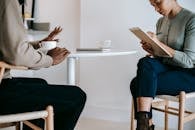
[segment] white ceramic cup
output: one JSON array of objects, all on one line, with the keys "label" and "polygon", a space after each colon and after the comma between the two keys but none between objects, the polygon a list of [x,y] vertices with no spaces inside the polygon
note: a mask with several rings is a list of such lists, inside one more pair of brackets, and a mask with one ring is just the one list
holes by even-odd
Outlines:
[{"label": "white ceramic cup", "polygon": [[48,51],[55,48],[57,46],[57,42],[55,41],[42,41],[40,44],[40,49],[46,51]]},{"label": "white ceramic cup", "polygon": [[98,47],[104,49],[110,49],[111,47],[111,45],[112,41],[110,40],[107,40],[103,41],[98,41],[96,42]]}]

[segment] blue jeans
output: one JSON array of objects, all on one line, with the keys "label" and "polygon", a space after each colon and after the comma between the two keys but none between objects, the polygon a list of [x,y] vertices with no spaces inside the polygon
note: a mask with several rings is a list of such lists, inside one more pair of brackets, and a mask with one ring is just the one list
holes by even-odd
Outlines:
[{"label": "blue jeans", "polygon": [[137,76],[131,81],[130,88],[134,100],[135,112],[135,116],[137,112],[137,107],[136,98],[139,97],[150,97],[154,98],[157,95],[161,95],[165,94],[170,95],[178,95],[180,91],[190,92],[195,91],[195,68],[190,69],[177,67],[164,64],[160,59],[156,58],[145,57],[141,59],[140,59],[137,66],[138,67],[137,72]]}]

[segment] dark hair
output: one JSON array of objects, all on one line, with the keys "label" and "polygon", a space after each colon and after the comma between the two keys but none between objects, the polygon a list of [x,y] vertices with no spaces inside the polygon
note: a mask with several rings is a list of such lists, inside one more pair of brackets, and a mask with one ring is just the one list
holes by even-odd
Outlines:
[{"label": "dark hair", "polygon": [[25,0],[18,0],[19,4],[22,5],[23,5]]}]

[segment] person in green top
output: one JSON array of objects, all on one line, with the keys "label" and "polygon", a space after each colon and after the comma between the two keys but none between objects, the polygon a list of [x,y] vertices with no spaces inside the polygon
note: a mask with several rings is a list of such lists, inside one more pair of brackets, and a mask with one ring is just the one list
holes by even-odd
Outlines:
[{"label": "person in green top", "polygon": [[171,56],[169,57],[160,57],[155,55],[153,50],[149,43],[144,42],[146,41],[141,41],[142,48],[150,54],[140,59],[137,66],[137,74],[135,78],[131,81],[130,88],[134,100],[135,112],[135,117],[137,121],[137,130],[154,130],[154,126],[152,120],[151,104],[153,99],[156,95],[161,95],[165,94],[172,95],[178,95],[180,91],[190,92],[195,91],[195,54],[195,14],[179,5],[176,0],[150,0],[151,5],[155,8],[155,10],[163,16],[157,22],[156,29],[156,33],[148,32],[148,33],[152,39],[161,45],[170,52]]}]

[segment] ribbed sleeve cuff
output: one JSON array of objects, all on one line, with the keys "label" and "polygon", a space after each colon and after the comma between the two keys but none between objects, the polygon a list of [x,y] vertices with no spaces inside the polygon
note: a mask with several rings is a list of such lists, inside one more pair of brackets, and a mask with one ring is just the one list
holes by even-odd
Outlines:
[{"label": "ribbed sleeve cuff", "polygon": [[48,67],[52,66],[53,62],[53,61],[52,57],[47,55],[46,58],[46,67]]},{"label": "ribbed sleeve cuff", "polygon": [[173,58],[174,61],[178,61],[181,60],[181,59],[183,55],[182,53],[176,50],[175,51]]}]

